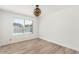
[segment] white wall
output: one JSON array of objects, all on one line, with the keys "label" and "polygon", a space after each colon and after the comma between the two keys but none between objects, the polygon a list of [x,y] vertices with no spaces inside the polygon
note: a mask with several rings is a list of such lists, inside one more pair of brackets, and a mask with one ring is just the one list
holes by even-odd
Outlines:
[{"label": "white wall", "polygon": [[28,15],[24,16],[20,14],[14,13],[13,13],[6,11],[0,10],[0,46],[3,45],[12,43],[25,40],[30,39],[36,38],[38,34],[38,30],[37,27],[38,27],[36,18],[31,19],[33,20],[33,34],[32,34],[27,35],[29,34],[24,35],[26,34],[22,35],[17,35],[15,36],[11,33],[13,33],[13,24],[12,24],[14,16],[15,17],[26,18],[27,16]]},{"label": "white wall", "polygon": [[[40,19],[39,32],[40,37],[52,42],[59,44],[63,46],[65,46],[79,51],[79,6],[56,6],[52,7],[54,6],[51,6],[52,12],[51,10],[51,14],[49,14],[44,17],[43,17]],[[58,9],[54,12],[53,13],[53,9],[55,9],[55,7],[57,8],[57,7],[61,9]],[[50,10],[51,9],[47,10],[50,11]]]},{"label": "white wall", "polygon": [[[1,43],[2,35],[1,37],[2,33],[2,21],[3,20],[0,20],[0,41]],[[2,18],[2,16],[1,16],[0,16],[0,19],[3,19]],[[0,14],[1,15],[3,14],[1,12]]]}]

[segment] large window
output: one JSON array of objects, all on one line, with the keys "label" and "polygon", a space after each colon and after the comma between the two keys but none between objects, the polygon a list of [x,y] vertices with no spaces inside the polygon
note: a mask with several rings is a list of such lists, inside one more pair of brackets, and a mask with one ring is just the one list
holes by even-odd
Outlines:
[{"label": "large window", "polygon": [[32,33],[33,28],[32,30],[33,24],[32,20],[28,19],[26,19],[14,18],[13,21],[14,19],[13,25],[14,31],[13,29],[13,34],[21,34],[28,33]]}]

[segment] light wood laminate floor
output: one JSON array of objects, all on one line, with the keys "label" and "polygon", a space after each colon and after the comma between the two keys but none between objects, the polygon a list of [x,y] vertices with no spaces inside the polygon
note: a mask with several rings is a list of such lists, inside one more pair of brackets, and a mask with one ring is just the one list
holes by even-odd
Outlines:
[{"label": "light wood laminate floor", "polygon": [[79,53],[79,52],[76,51],[62,46],[49,42],[41,39],[35,38],[37,39],[33,39],[20,42],[7,45],[3,46],[0,47],[0,54],[75,54]]}]

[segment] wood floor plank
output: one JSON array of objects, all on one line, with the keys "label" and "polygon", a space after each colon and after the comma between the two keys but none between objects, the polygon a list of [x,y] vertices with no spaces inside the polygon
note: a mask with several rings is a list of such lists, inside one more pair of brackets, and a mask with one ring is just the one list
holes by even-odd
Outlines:
[{"label": "wood floor plank", "polygon": [[0,54],[78,54],[79,52],[65,47],[58,45],[54,43],[51,43],[47,41],[37,38],[36,39],[28,40],[20,42],[7,45],[3,46],[0,47]]}]

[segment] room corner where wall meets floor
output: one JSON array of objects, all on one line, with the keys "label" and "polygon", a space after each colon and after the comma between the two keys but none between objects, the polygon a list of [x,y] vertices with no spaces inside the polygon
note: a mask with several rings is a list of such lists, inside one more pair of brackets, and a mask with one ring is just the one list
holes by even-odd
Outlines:
[{"label": "room corner where wall meets floor", "polygon": [[65,47],[58,45],[54,43],[49,42],[45,40],[37,38],[34,39],[28,40],[27,40],[15,43],[3,46],[0,47],[0,54],[75,54],[79,53],[79,52]]},{"label": "room corner where wall meets floor", "polygon": [[41,39],[47,41],[51,43],[53,43],[60,46],[70,49],[75,50],[73,51],[77,51],[78,54],[79,52],[78,53],[79,50],[77,49],[73,49],[75,48],[64,45],[59,43],[61,42],[56,42],[51,40],[53,39],[48,39],[45,37],[40,37],[37,39]]}]

